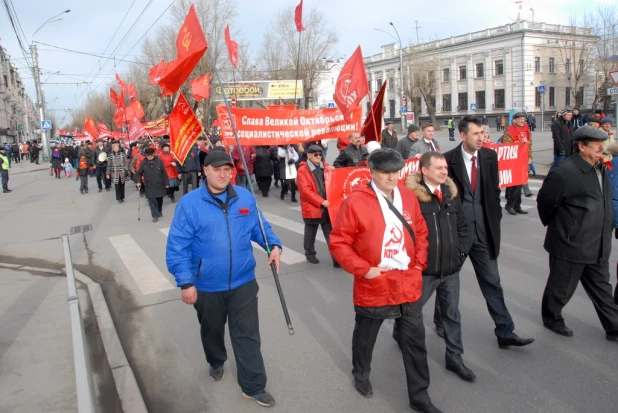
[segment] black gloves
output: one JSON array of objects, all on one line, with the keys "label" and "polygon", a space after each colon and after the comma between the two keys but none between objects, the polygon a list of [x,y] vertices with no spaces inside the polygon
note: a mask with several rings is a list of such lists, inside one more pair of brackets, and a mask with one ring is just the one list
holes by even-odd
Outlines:
[{"label": "black gloves", "polygon": [[615,228],[615,233],[614,231],[615,239],[618,239],[618,228]]},{"label": "black gloves", "polygon": [[291,165],[295,163],[296,162],[292,159],[291,158],[288,162],[288,165]]}]

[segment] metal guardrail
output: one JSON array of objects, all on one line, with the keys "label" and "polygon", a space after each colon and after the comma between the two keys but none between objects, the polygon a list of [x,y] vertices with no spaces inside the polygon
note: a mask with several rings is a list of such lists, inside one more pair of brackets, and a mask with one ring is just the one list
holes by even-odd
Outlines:
[{"label": "metal guardrail", "polygon": [[83,320],[81,314],[74,273],[68,235],[63,235],[62,239],[68,287],[68,294],[67,301],[69,308],[69,312],[71,323],[73,348],[75,372],[76,388],[78,413],[96,413],[94,398],[94,387],[92,377],[92,372],[90,364],[89,351],[86,340]]}]

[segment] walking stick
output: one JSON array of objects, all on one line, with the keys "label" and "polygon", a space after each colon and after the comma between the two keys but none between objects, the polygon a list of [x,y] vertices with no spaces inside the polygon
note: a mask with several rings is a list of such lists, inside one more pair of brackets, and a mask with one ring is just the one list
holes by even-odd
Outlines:
[{"label": "walking stick", "polygon": [[[217,81],[221,88],[224,101],[234,134],[237,146],[239,150],[240,156],[244,170],[249,171],[238,136],[234,119],[232,115],[229,103],[223,87],[223,85],[213,57],[210,49],[207,49],[209,56],[213,63],[213,67],[217,78]],[[285,319],[290,335],[294,335],[294,331],[287,307],[278,275],[274,264],[271,264],[270,266],[281,303]],[[266,235],[263,222],[262,214],[258,207],[258,220],[261,233],[263,237],[266,248],[267,255],[270,256],[271,248]],[[248,179],[248,183],[251,194],[255,197],[255,193],[251,179]],[[257,198],[256,200],[256,207],[257,205]]]},{"label": "walking stick", "polygon": [[[138,193],[138,221],[142,220],[141,219],[141,197],[139,193],[139,191]],[[138,187],[138,191],[141,189],[139,189]]]}]

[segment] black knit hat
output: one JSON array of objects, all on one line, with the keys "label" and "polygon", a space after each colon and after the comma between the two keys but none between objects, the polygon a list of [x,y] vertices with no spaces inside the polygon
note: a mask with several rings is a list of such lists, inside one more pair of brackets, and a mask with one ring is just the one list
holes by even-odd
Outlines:
[{"label": "black knit hat", "polygon": [[392,148],[383,148],[375,150],[369,155],[368,164],[370,169],[385,172],[396,172],[402,169],[405,164],[404,160],[401,154]]},{"label": "black knit hat", "polygon": [[144,153],[147,155],[151,155],[155,153],[155,148],[151,147],[148,147],[144,149]]},{"label": "black knit hat", "polygon": [[408,127],[408,134],[421,130],[419,126],[415,124],[410,124]]}]

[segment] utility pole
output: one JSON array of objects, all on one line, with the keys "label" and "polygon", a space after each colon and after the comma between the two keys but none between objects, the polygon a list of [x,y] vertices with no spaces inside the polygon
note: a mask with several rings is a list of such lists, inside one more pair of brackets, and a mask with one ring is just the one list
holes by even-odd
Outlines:
[{"label": "utility pole", "polygon": [[[40,122],[45,121],[45,114],[44,99],[41,87],[40,74],[38,59],[38,55],[36,45],[33,43],[30,47],[33,63],[33,75],[35,83],[36,92],[37,96],[37,101],[39,110]],[[50,159],[50,152],[49,141],[47,138],[46,131],[42,129],[42,124],[40,124],[41,128],[41,136],[45,158],[46,159]]]},{"label": "utility pole", "polygon": [[419,43],[419,28],[422,28],[418,25],[419,21],[415,21],[415,25],[417,41],[417,46]]}]

